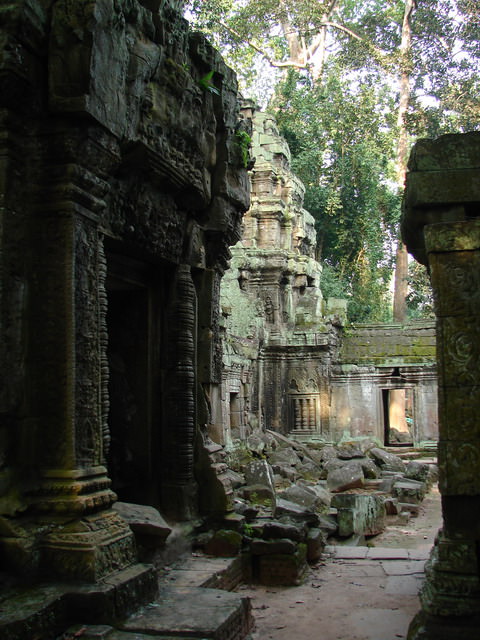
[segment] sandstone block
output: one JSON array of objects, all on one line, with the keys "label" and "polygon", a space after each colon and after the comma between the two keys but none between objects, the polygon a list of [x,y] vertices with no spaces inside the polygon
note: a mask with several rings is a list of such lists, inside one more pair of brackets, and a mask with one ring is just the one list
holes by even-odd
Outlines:
[{"label": "sandstone block", "polygon": [[332,506],[337,508],[338,530],[339,536],[346,537],[354,534],[365,535],[375,535],[384,530],[386,513],[383,496],[362,494],[338,494],[332,498]]},{"label": "sandstone block", "polygon": [[349,463],[349,464],[334,470],[328,474],[327,481],[327,485],[329,490],[334,493],[356,488],[361,488],[364,484],[364,476],[363,471],[360,465],[356,463]]}]

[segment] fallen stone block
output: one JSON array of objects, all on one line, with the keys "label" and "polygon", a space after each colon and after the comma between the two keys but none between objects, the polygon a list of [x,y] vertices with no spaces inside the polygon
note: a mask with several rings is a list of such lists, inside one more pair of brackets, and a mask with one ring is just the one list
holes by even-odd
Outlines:
[{"label": "fallen stone block", "polygon": [[405,464],[402,459],[397,456],[396,455],[384,450],[377,447],[373,447],[375,448],[370,449],[368,453],[375,461],[378,466],[383,470],[397,471],[404,472],[405,470]]},{"label": "fallen stone block", "polygon": [[318,528],[313,528],[308,531],[306,542],[307,546],[307,561],[312,563],[313,562],[317,562],[321,557],[325,547],[326,543],[326,536],[322,530]]},{"label": "fallen stone block", "polygon": [[239,532],[230,530],[220,530],[215,532],[205,545],[204,550],[207,555],[218,557],[233,557],[239,554],[242,544],[243,537]]},{"label": "fallen stone block", "polygon": [[403,502],[399,502],[399,507],[401,512],[408,512],[413,516],[418,516],[420,508],[420,504],[408,503]]},{"label": "fallen stone block", "polygon": [[392,497],[387,497],[384,502],[385,507],[387,516],[388,515],[397,515],[400,513],[401,509],[399,503],[397,499]]},{"label": "fallen stone block", "polygon": [[291,586],[300,584],[307,570],[308,566],[306,560],[306,544],[299,544],[297,551],[293,554],[275,554],[258,556],[258,566],[255,571],[258,581],[262,584],[272,586],[276,585]]},{"label": "fallen stone block", "polygon": [[292,485],[284,491],[281,495],[282,498],[290,501],[312,511],[316,511],[323,508],[324,504],[314,490],[306,486],[296,485]]},{"label": "fallen stone block", "polygon": [[384,503],[384,497],[379,495],[355,494],[336,494],[332,500],[332,506],[337,507],[338,534],[344,538],[353,534],[366,535],[375,535],[381,532],[385,529],[385,525],[386,511]]},{"label": "fallen stone block", "polygon": [[360,465],[356,463],[350,463],[329,473],[327,479],[327,486],[330,491],[334,493],[356,488],[361,488],[364,484],[364,476],[363,471]]},{"label": "fallen stone block", "polygon": [[320,515],[319,518],[318,528],[320,528],[325,534],[328,537],[332,536],[336,534],[338,529],[337,517],[332,515]]},{"label": "fallen stone block", "polygon": [[288,538],[297,542],[304,541],[306,534],[306,526],[304,525],[297,526],[293,524],[289,524],[276,521],[269,521],[264,524],[263,528],[262,537],[265,539],[271,539]]},{"label": "fallen stone block", "polygon": [[286,519],[296,522],[303,522],[313,526],[318,525],[319,517],[316,513],[292,502],[281,498],[277,498],[276,505],[274,513],[274,517],[283,521]]},{"label": "fallen stone block", "polygon": [[273,487],[263,485],[259,484],[244,486],[241,490],[244,498],[255,505],[270,506],[274,505],[275,499],[275,493]]},{"label": "fallen stone block", "polygon": [[271,489],[273,493],[274,489],[273,470],[266,460],[256,460],[246,465],[244,472],[246,485],[261,485],[272,488]]},{"label": "fallen stone block", "polygon": [[141,544],[151,544],[155,546],[162,546],[170,534],[172,530],[162,517],[158,510],[151,506],[141,505],[117,501],[112,508],[126,521]]},{"label": "fallen stone block", "polygon": [[292,540],[284,538],[283,539],[267,540],[253,539],[250,545],[250,550],[253,555],[289,554],[292,554],[296,552],[298,547],[297,543]]},{"label": "fallen stone block", "polygon": [[393,484],[392,491],[392,495],[398,499],[402,503],[410,503],[417,504],[423,501],[426,493],[426,487],[425,483],[412,480],[401,480]]}]

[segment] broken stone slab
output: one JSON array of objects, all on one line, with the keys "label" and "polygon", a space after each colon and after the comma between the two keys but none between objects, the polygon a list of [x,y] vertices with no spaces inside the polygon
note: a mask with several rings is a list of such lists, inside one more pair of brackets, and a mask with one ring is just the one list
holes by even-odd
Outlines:
[{"label": "broken stone slab", "polygon": [[285,538],[281,538],[273,540],[267,540],[253,539],[250,545],[250,552],[254,555],[288,554],[293,554],[297,551],[298,545],[295,541]]},{"label": "broken stone slab", "polygon": [[352,462],[349,460],[341,460],[337,458],[331,458],[324,463],[320,473],[320,479],[327,479],[329,474],[329,473],[346,465]]},{"label": "broken stone slab", "polygon": [[437,466],[416,460],[412,460],[407,464],[405,472],[405,478],[418,481],[423,482],[430,486],[438,477],[438,470]]},{"label": "broken stone slab", "polygon": [[265,522],[261,536],[265,539],[269,539],[288,538],[297,542],[304,541],[306,534],[306,526],[290,524],[277,521]]},{"label": "broken stone slab", "polygon": [[237,489],[238,488],[246,483],[245,476],[242,474],[231,469],[229,469],[224,473],[229,480],[233,489]]},{"label": "broken stone slab", "polygon": [[317,464],[312,461],[304,461],[295,467],[301,476],[301,477],[308,480],[316,480],[320,479],[322,471],[318,464]]},{"label": "broken stone slab", "polygon": [[394,454],[384,450],[377,447],[369,449],[369,454],[375,461],[378,466],[383,470],[397,471],[404,472],[406,466],[402,459]]},{"label": "broken stone slab", "polygon": [[251,504],[244,501],[236,497],[233,502],[234,512],[244,517],[247,522],[253,521],[259,513],[259,509]]},{"label": "broken stone slab", "polygon": [[133,531],[134,535],[139,537],[142,543],[150,541],[159,546],[163,545],[173,529],[166,523],[158,510],[150,506],[117,501],[112,507],[127,523]]},{"label": "broken stone slab", "polygon": [[246,465],[244,472],[245,478],[245,482],[249,485],[263,485],[271,488],[272,492],[274,489],[273,470],[266,460],[255,460]]},{"label": "broken stone slab", "polygon": [[353,534],[364,535],[368,536],[377,534],[385,529],[386,517],[386,512],[383,496],[363,494],[344,494],[336,494],[332,499],[332,505],[337,508],[338,534],[343,537],[347,537]]},{"label": "broken stone slab", "polygon": [[280,496],[284,499],[290,501],[312,511],[319,511],[324,510],[326,505],[312,488],[295,484],[286,489]]},{"label": "broken stone slab", "polygon": [[340,459],[348,459],[346,460],[357,458],[364,458],[364,452],[354,443],[346,443],[341,445],[337,449],[337,457]]},{"label": "broken stone slab", "polygon": [[337,457],[337,451],[335,447],[330,445],[326,445],[319,451],[319,455],[320,461],[324,463],[328,461],[329,460],[338,458]]},{"label": "broken stone slab", "polygon": [[286,519],[298,522],[304,522],[312,526],[317,526],[319,522],[319,518],[317,514],[305,508],[290,501],[281,498],[277,498],[276,505],[274,513],[274,517],[283,521]]},{"label": "broken stone slab", "polygon": [[[295,467],[277,464],[273,464],[272,467],[274,474],[278,474],[281,478],[285,479],[291,482],[295,482],[299,475]],[[274,479],[275,481],[275,476]]]},{"label": "broken stone slab", "polygon": [[362,458],[358,458],[354,460],[361,465],[364,475],[365,479],[371,479],[373,480],[379,478],[381,472],[379,468],[371,458],[364,457]]},{"label": "broken stone slab", "polygon": [[425,483],[412,480],[405,479],[400,481],[395,482],[392,488],[392,495],[397,498],[398,498],[399,502],[417,504],[423,501],[427,489]]},{"label": "broken stone slab", "polygon": [[298,464],[301,464],[301,459],[291,446],[286,448],[276,450],[269,454],[268,460],[271,465],[286,466],[294,467]]},{"label": "broken stone slab", "polygon": [[332,471],[328,474],[327,481],[327,488],[333,493],[344,491],[356,488],[362,488],[364,485],[364,475],[361,466],[357,463],[350,462],[350,463]]},{"label": "broken stone slab", "polygon": [[255,484],[242,487],[240,490],[244,498],[246,499],[255,505],[264,506],[273,506],[275,502],[275,491],[272,487],[261,484]]}]

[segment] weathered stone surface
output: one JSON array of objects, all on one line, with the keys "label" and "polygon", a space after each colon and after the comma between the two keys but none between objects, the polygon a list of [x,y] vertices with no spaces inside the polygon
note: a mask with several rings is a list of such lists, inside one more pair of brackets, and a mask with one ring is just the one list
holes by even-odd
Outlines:
[{"label": "weathered stone surface", "polygon": [[145,505],[141,505],[117,501],[112,507],[127,523],[136,535],[152,537],[158,539],[158,544],[163,544],[170,534],[172,530],[160,514],[157,509]]},{"label": "weathered stone surface", "polygon": [[282,493],[281,497],[286,500],[293,502],[309,510],[314,511],[322,510],[325,506],[324,502],[313,489],[305,486],[296,485],[292,485]]},{"label": "weathered stone surface", "polygon": [[271,488],[264,485],[258,484],[260,485],[250,485],[242,487],[241,491],[244,498],[250,501],[253,505],[257,505],[272,506],[275,504],[275,492]]},{"label": "weathered stone surface", "polygon": [[313,528],[309,529],[306,542],[307,546],[307,562],[315,562],[319,560],[325,547],[326,541],[326,536],[320,528]]},{"label": "weathered stone surface", "polygon": [[337,494],[332,499],[332,505],[338,509],[338,532],[340,536],[348,537],[353,534],[366,535],[375,535],[384,530],[386,513],[383,496],[359,494]]},{"label": "weathered stone surface", "polygon": [[431,481],[430,480],[435,473],[431,468],[431,465],[417,460],[413,460],[408,462],[405,470],[405,478],[427,483]]},{"label": "weathered stone surface", "polygon": [[273,494],[274,493],[273,472],[271,467],[266,460],[257,460],[249,463],[244,470],[245,480],[248,485],[262,485],[269,488]]},{"label": "weathered stone surface", "polygon": [[395,482],[392,488],[392,495],[398,499],[402,504],[404,502],[417,504],[423,501],[426,493],[426,487],[425,483],[407,479]]},{"label": "weathered stone surface", "polygon": [[361,450],[360,447],[353,443],[344,444],[340,445],[337,449],[337,457],[344,460],[348,460],[354,458],[364,458],[364,451]]},{"label": "weathered stone surface", "polygon": [[287,447],[275,451],[268,455],[270,465],[286,466],[285,465],[291,466],[295,466],[301,463],[301,460],[297,453],[291,447]]},{"label": "weathered stone surface", "polygon": [[297,551],[293,554],[276,554],[259,556],[258,576],[258,580],[261,584],[270,585],[283,585],[287,586],[300,584],[308,567],[306,561],[306,544],[299,544]]},{"label": "weathered stone surface", "polygon": [[332,471],[328,474],[327,481],[328,488],[331,492],[335,492],[345,491],[349,489],[360,488],[364,486],[364,475],[361,465],[357,463],[352,462]]},{"label": "weathered stone surface", "polygon": [[134,633],[147,633],[154,636],[166,636],[170,635],[203,638],[216,638],[220,629],[225,638],[234,638],[235,634],[246,637],[253,625],[250,600],[233,593],[216,589],[179,587],[164,590],[158,602],[152,603],[130,618],[121,625],[121,629]]},{"label": "weathered stone surface", "polygon": [[334,517],[331,515],[320,515],[319,518],[318,528],[325,532],[326,536],[330,536],[335,535],[338,529],[338,524],[336,516]]},{"label": "weathered stone surface", "polygon": [[383,470],[405,472],[405,463],[396,455],[384,450],[377,447],[375,447],[369,450],[369,454],[381,468]]},{"label": "weathered stone surface", "polygon": [[205,554],[220,557],[232,557],[238,555],[242,545],[242,536],[239,532],[231,530],[218,530],[209,539],[204,548]]},{"label": "weathered stone surface", "polygon": [[262,536],[266,539],[288,538],[297,542],[305,540],[305,526],[300,526],[292,524],[288,524],[276,521],[269,521],[264,524]]},{"label": "weathered stone surface", "polygon": [[283,521],[285,518],[298,522],[304,522],[313,526],[317,525],[319,521],[319,518],[317,514],[294,503],[277,497],[274,515],[275,518],[279,518]]},{"label": "weathered stone surface", "polygon": [[255,555],[286,554],[294,554],[297,550],[297,545],[293,540],[282,538],[284,539],[279,538],[274,540],[265,540],[253,539],[250,545],[250,552]]}]

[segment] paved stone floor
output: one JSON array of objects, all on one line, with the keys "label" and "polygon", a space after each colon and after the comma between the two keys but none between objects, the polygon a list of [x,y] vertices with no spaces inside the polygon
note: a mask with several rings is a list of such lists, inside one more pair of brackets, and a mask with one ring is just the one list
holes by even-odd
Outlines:
[{"label": "paved stone floor", "polygon": [[406,638],[409,623],[419,608],[418,591],[423,579],[423,568],[436,533],[441,525],[441,510],[438,492],[435,488],[426,498],[417,517],[406,524],[389,527],[388,531],[369,543],[382,546],[365,547],[330,546],[321,562],[311,570],[304,584],[297,587],[277,587],[241,586],[238,591],[251,597],[256,628],[251,637],[256,640],[352,640],[397,640]]}]

